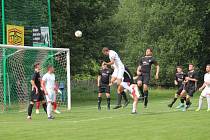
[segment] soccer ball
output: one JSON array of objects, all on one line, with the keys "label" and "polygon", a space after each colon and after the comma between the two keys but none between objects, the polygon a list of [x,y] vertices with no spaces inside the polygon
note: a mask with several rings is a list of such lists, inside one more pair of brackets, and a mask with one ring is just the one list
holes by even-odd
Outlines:
[{"label": "soccer ball", "polygon": [[79,30],[78,29],[75,33],[75,36],[79,38],[80,37],[82,37],[82,32]]}]

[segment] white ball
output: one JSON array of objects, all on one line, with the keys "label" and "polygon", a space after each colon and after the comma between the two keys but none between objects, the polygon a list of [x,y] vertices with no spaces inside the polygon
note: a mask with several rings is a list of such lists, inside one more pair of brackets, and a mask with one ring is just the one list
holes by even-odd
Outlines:
[{"label": "white ball", "polygon": [[78,37],[82,37],[82,32],[79,30],[78,29],[75,33],[75,36]]}]

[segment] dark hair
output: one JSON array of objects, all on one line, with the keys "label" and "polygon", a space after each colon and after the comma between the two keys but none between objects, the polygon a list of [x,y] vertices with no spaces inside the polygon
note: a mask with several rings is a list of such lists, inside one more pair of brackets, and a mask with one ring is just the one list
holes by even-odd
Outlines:
[{"label": "dark hair", "polygon": [[50,70],[48,69],[53,68],[53,66],[52,65],[48,65],[47,70]]},{"label": "dark hair", "polygon": [[153,49],[152,48],[148,48],[145,50],[151,50],[149,51],[153,52]]},{"label": "dark hair", "polygon": [[38,63],[34,64],[34,69],[36,69],[40,64],[41,63]]},{"label": "dark hair", "polygon": [[183,68],[180,64],[180,66],[175,67],[177,68],[183,69]]}]

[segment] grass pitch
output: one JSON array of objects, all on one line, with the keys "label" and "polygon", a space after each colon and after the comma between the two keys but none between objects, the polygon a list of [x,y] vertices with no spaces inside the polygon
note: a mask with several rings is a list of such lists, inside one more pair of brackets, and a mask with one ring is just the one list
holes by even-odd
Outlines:
[{"label": "grass pitch", "polygon": [[[179,110],[169,109],[167,105],[174,93],[174,90],[150,90],[150,97],[148,109],[143,109],[142,103],[140,103],[138,108],[139,114],[135,115],[131,115],[131,103],[127,108],[107,111],[106,108],[106,101],[104,97],[103,104],[104,106],[100,112],[97,111],[97,101],[93,102],[74,102],[73,107],[71,112],[63,112],[59,115],[56,115],[56,119],[51,121],[47,120],[46,116],[43,112],[37,116],[34,112],[32,121],[26,120],[26,113],[10,112],[0,114],[0,140],[35,140],[39,139],[50,140],[129,140],[133,139],[150,140],[187,140],[210,139],[210,112],[206,112],[207,105],[205,100],[204,109],[199,112],[194,111],[197,107],[199,92],[192,101],[193,103],[191,107],[186,113]],[[174,107],[180,102],[178,100]],[[112,101],[113,106],[116,101]]]}]

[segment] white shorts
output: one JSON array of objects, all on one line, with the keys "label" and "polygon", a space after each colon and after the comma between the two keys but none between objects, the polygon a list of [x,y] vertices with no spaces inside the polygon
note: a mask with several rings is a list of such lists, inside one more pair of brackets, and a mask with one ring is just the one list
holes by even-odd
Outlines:
[{"label": "white shorts", "polygon": [[54,89],[46,89],[48,94],[49,95],[45,95],[46,97],[47,102],[55,102],[56,100],[56,94]]},{"label": "white shorts", "polygon": [[138,99],[140,97],[139,90],[137,84],[133,84],[129,86],[133,89],[131,90],[133,90],[131,94],[129,95],[133,98],[136,96]]},{"label": "white shorts", "polygon": [[116,77],[118,79],[123,79],[124,75],[125,68],[124,67],[116,68],[116,66],[112,75],[112,77]]},{"label": "white shorts", "polygon": [[210,96],[210,89],[208,88],[204,88],[204,89],[201,94],[201,96],[206,97],[208,96],[206,95]]}]

